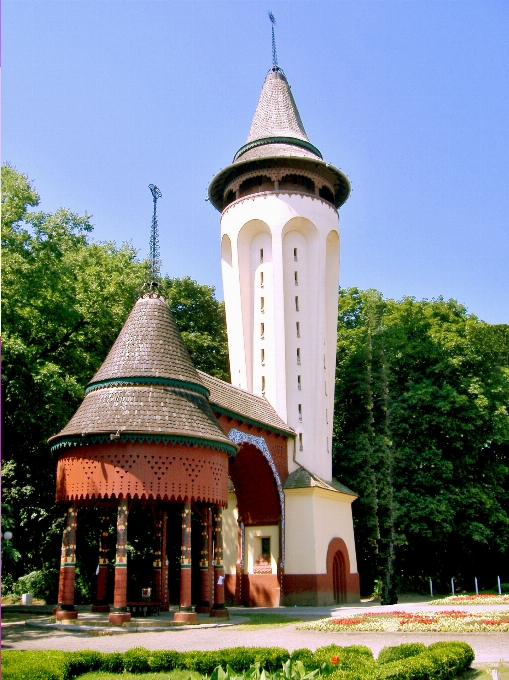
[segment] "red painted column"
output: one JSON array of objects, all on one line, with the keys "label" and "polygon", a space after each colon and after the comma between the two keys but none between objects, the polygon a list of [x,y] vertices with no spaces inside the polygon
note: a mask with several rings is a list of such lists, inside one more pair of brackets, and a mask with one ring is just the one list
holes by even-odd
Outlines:
[{"label": "red painted column", "polygon": [[200,613],[210,613],[210,592],[209,559],[209,537],[210,509],[207,507],[203,509],[203,515],[201,519],[201,542],[200,565],[201,599],[196,611]]},{"label": "red painted column", "polygon": [[162,518],[161,513],[158,509],[156,512],[155,525],[155,548],[153,552],[153,600],[156,601],[162,602]]},{"label": "red painted column", "polygon": [[131,615],[127,609],[127,533],[128,511],[128,500],[124,498],[119,501],[117,519],[117,536],[114,587],[114,611],[109,614],[109,618],[110,622],[120,626],[131,619]]},{"label": "red painted column", "polygon": [[75,570],[76,562],[76,538],[77,516],[77,505],[74,503],[68,507],[62,541],[58,599],[59,607],[56,614],[58,620],[77,618],[78,614],[74,607]]},{"label": "red painted column", "polygon": [[161,573],[161,589],[162,595],[161,600],[163,604],[161,609],[165,611],[169,611],[170,601],[170,596],[168,584],[169,564],[167,553],[167,524],[168,518],[167,513],[165,510],[162,514],[162,523],[161,530],[162,534],[161,551],[162,562]]},{"label": "red painted column", "polygon": [[229,617],[228,611],[225,607],[224,586],[223,544],[222,529],[222,509],[219,507],[215,507],[213,513],[214,537],[214,605],[210,616]]},{"label": "red painted column", "polygon": [[183,507],[182,516],[182,535],[181,558],[180,587],[180,604],[179,611],[174,614],[174,621],[190,623],[196,620],[196,613],[192,612],[191,597],[191,506],[190,502],[186,502]]},{"label": "red painted column", "polygon": [[99,542],[99,562],[97,571],[96,590],[96,596],[94,604],[92,606],[92,612],[109,612],[110,608],[107,602],[107,587],[108,565],[108,541],[109,531],[108,533],[109,517],[108,512],[104,511],[101,516],[101,524]]}]

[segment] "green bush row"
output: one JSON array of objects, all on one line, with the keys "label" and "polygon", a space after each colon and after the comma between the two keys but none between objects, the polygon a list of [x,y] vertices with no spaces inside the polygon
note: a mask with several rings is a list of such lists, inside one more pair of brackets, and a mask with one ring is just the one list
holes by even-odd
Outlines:
[{"label": "green bush row", "polygon": [[382,649],[376,662],[369,648],[361,646],[340,647],[335,645],[319,648],[314,653],[307,649],[296,650],[291,654],[283,648],[238,647],[206,652],[197,651],[181,652],[170,650],[152,651],[139,647],[131,649],[124,653],[104,653],[87,650],[75,652],[43,651],[5,651],[2,655],[3,676],[4,680],[69,680],[89,671],[145,673],[181,669],[198,672],[210,676],[217,667],[228,668],[240,675],[256,664],[269,673],[279,671],[288,660],[300,661],[306,670],[311,671],[317,669],[330,676],[330,680],[422,680],[451,678],[469,667],[474,658],[473,649],[463,642],[439,642],[426,647],[421,644],[406,644]]}]

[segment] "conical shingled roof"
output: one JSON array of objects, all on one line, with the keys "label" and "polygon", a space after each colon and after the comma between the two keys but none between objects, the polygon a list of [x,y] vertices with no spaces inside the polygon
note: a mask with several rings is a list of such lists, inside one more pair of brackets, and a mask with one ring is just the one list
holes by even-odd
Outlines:
[{"label": "conical shingled roof", "polygon": [[104,362],[87,387],[85,398],[75,414],[61,432],[50,438],[54,445],[60,446],[58,440],[94,435],[115,434],[123,435],[136,434],[182,437],[193,440],[214,443],[227,452],[233,453],[235,448],[220,427],[209,405],[208,392],[190,358],[166,301],[157,294],[148,293],[137,301],[118,337]]},{"label": "conical shingled roof", "polygon": [[245,144],[236,154],[234,162],[249,160],[255,158],[278,156],[298,156],[321,159],[322,157],[318,149],[312,145],[306,133],[290,87],[285,75],[279,67],[274,67],[267,75],[262,89],[249,134]]},{"label": "conical shingled roof", "polygon": [[246,143],[266,137],[277,136],[283,136],[294,137],[306,141],[310,141],[306,133],[288,82],[282,71],[271,70],[267,75],[262,89]]}]

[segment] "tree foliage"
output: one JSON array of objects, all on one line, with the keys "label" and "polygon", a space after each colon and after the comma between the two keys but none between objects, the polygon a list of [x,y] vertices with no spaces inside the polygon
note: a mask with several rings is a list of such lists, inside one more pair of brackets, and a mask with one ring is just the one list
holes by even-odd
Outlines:
[{"label": "tree foliage", "polygon": [[[28,179],[10,166],[2,166],[3,384],[3,526],[13,531],[14,538],[7,550],[7,568],[22,574],[57,560],[63,512],[54,505],[56,458],[46,441],[67,423],[84,396],[84,388],[101,364],[123,325],[146,278],[146,263],[139,261],[132,246],[92,242],[90,216],[76,214],[62,208],[53,214],[28,210],[38,205],[39,197]],[[167,298],[196,366],[224,378],[228,376],[226,335],[223,306],[214,298],[214,288],[198,284],[189,278],[173,279],[167,277],[161,281],[161,291]]]},{"label": "tree foliage", "polygon": [[429,577],[440,583],[453,576],[472,589],[474,574],[491,586],[509,554],[509,325],[491,326],[466,313],[466,309],[453,300],[418,301],[408,297],[400,301],[384,300],[378,291],[340,290],[334,442],[334,473],[360,495],[353,508],[363,590],[369,591],[377,579],[382,584],[382,601],[394,601],[398,586],[413,589],[423,588]]}]

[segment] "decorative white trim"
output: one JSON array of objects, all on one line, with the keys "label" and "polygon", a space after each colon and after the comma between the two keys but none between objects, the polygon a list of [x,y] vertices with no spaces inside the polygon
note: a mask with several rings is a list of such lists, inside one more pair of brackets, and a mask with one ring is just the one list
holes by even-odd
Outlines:
[{"label": "decorative white trim", "polygon": [[279,495],[281,510],[281,568],[284,568],[285,560],[285,503],[284,494],[280,478],[268,447],[265,441],[264,437],[245,433],[236,429],[231,429],[228,434],[228,438],[237,445],[241,445],[247,443],[252,445],[259,449],[267,461],[271,469],[275,479]]}]

